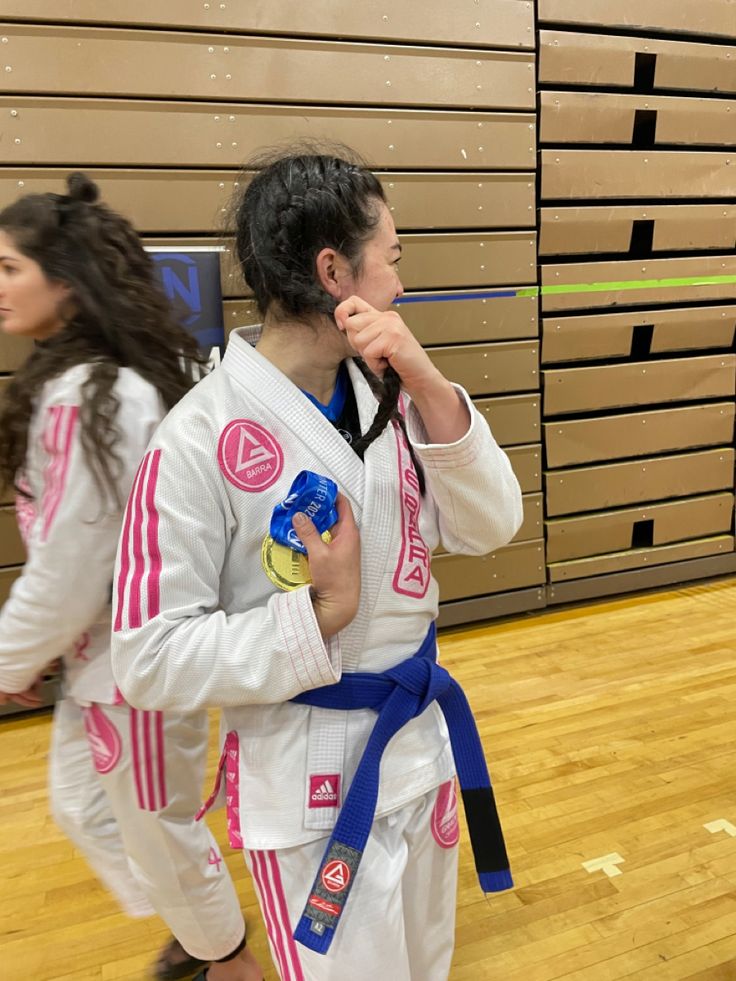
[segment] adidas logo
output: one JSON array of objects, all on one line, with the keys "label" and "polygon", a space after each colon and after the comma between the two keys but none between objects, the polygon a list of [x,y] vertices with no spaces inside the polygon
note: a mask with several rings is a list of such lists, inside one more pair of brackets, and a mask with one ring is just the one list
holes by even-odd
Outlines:
[{"label": "adidas logo", "polygon": [[311,799],[314,801],[328,801],[337,803],[337,793],[335,788],[329,780],[325,780],[319,787],[315,789],[311,795]]}]

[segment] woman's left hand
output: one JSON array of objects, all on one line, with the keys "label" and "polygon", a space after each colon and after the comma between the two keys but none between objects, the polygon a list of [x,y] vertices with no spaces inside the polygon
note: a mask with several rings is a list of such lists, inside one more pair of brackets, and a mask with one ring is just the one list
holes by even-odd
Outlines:
[{"label": "woman's left hand", "polygon": [[352,348],[360,356],[375,375],[381,378],[389,364],[400,377],[402,386],[410,396],[419,393],[443,380],[440,373],[398,313],[393,310],[379,311],[355,294],[339,304],[334,315],[338,328],[345,333]]}]

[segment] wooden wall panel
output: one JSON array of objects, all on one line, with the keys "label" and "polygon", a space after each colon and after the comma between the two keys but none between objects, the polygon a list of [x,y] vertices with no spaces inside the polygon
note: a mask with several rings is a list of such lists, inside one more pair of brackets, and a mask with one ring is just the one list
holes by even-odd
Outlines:
[{"label": "wooden wall panel", "polygon": [[536,282],[536,235],[529,232],[514,232],[434,234],[430,235],[404,234],[402,240],[404,250],[400,270],[401,279],[406,289],[424,289],[434,287],[478,287],[485,285],[527,284]]},{"label": "wooden wall panel", "polygon": [[660,199],[683,198],[725,198],[733,196],[736,157],[733,153],[717,152],[697,152],[608,149],[604,154],[595,149],[569,150],[542,150],[541,157],[541,190],[543,199],[622,199],[645,198]]},{"label": "wooden wall panel", "polygon": [[736,299],[736,256],[734,254],[693,258],[651,259],[630,261],[551,264],[542,267],[542,307],[545,312],[636,305],[651,305],[730,300]]},{"label": "wooden wall panel", "polygon": [[423,345],[435,345],[529,338],[538,336],[538,298],[534,296],[483,296],[490,291],[478,290],[465,290],[459,299],[450,299],[458,294],[444,291],[408,293],[397,306],[404,320]]},{"label": "wooden wall panel", "polygon": [[16,337],[5,334],[0,329],[0,373],[15,371],[27,358],[33,350],[33,342],[25,338]]},{"label": "wooden wall panel", "polygon": [[647,55],[650,61],[648,81],[653,90],[672,89],[726,93],[736,93],[736,47],[703,43],[611,35],[579,34],[566,31],[544,31],[540,31],[539,82],[545,85],[570,85],[590,87],[613,86],[626,89],[635,87],[638,56]]},{"label": "wooden wall panel", "polygon": [[520,485],[521,489],[524,494],[542,489],[542,447],[538,444],[529,444],[531,445],[515,446],[506,449],[507,455]]},{"label": "wooden wall panel", "polygon": [[530,53],[386,46],[344,42],[222,36],[169,32],[0,24],[3,38],[4,87],[8,92],[145,98],[289,102],[329,104],[411,105],[532,110],[535,104],[534,61]]},{"label": "wooden wall panel", "polygon": [[484,0],[482,10],[470,5],[449,5],[439,0],[404,0],[387,11],[374,4],[337,4],[332,0],[314,0],[308,5],[299,0],[250,0],[246,3],[205,3],[197,0],[113,0],[3,0],[2,16],[23,21],[59,22],[185,28],[238,33],[333,36],[411,42],[424,42],[499,48],[534,48],[534,7],[528,0]]},{"label": "wooden wall panel", "polygon": [[603,510],[623,505],[693,496],[709,492],[733,489],[734,450],[731,446],[717,449],[567,470],[545,471],[547,515],[553,516]]},{"label": "wooden wall panel", "polygon": [[1,96],[0,101],[0,146],[5,164],[31,166],[73,163],[77,166],[133,166],[170,167],[175,161],[179,167],[239,167],[244,159],[264,146],[306,138],[338,140],[352,147],[378,168],[535,170],[535,123],[530,114],[395,109],[292,107],[285,105],[261,105]]},{"label": "wooden wall panel", "polygon": [[429,348],[428,353],[433,362],[445,376],[459,383],[473,396],[479,396],[505,392],[526,391],[538,388],[538,345],[536,341],[522,341],[513,343]]},{"label": "wooden wall panel", "polygon": [[550,563],[548,569],[550,582],[554,583],[563,581],[604,575],[627,570],[648,568],[653,566],[685,561],[733,552],[735,543],[733,535],[724,535],[653,548],[636,549],[611,555],[602,555],[568,562]]},{"label": "wooden wall panel", "polygon": [[[534,283],[536,279],[535,244],[534,232],[512,232],[428,234],[404,234],[401,238],[404,250],[401,265],[401,280],[407,290],[476,287],[483,282],[490,286],[514,283]],[[223,295],[229,297],[241,296],[250,292],[242,280],[232,249],[232,241],[224,240],[221,269]],[[170,238],[145,236],[144,240],[147,247],[159,249],[170,248],[204,247],[212,243],[209,238],[192,237]]]},{"label": "wooden wall panel", "polygon": [[551,468],[671,452],[697,447],[725,445],[733,443],[735,407],[734,402],[715,402],[677,408],[571,420],[560,419],[544,424],[544,438],[547,462]]},{"label": "wooden wall panel", "polygon": [[0,566],[4,567],[22,564],[26,557],[25,551],[17,525],[14,506],[0,507]]},{"label": "wooden wall panel", "polygon": [[709,537],[731,531],[734,506],[734,493],[723,493],[676,501],[586,515],[579,517],[554,519],[547,522],[547,559],[551,563],[629,550],[634,547],[635,527],[645,522],[651,524],[651,538],[653,547],[688,539]]},{"label": "wooden wall panel", "polygon": [[631,250],[635,222],[653,222],[651,252],[718,250],[732,251],[736,246],[736,206],[699,204],[670,206],[625,206],[542,208],[540,215],[540,234],[539,255],[544,256],[605,253],[627,253]]},{"label": "wooden wall panel", "polygon": [[6,601],[13,583],[18,577],[21,571],[21,567],[0,568],[0,607]]},{"label": "wooden wall panel", "polygon": [[728,349],[732,347],[736,333],[736,305],[728,305],[617,313],[601,313],[589,316],[549,317],[545,319],[542,340],[542,362],[546,364],[582,360],[595,361],[634,356],[637,332],[651,329],[650,354],[659,354],[691,350],[706,350],[710,348]]},{"label": "wooden wall panel", "polygon": [[[500,340],[511,340],[536,337],[538,332],[537,298],[532,296],[503,298],[453,300],[455,293],[444,291],[429,293],[407,293],[397,307],[408,326],[423,345],[441,345],[445,343],[469,343]],[[259,323],[260,319],[252,299],[228,299],[223,304],[226,333],[236,327]],[[463,297],[471,296],[474,291],[468,291]],[[484,291],[477,291],[481,297]]]},{"label": "wooden wall panel", "polygon": [[514,445],[536,442],[540,434],[540,399],[537,393],[504,397],[474,400],[474,404],[486,417],[496,439],[499,444],[506,447]]},{"label": "wooden wall panel", "polygon": [[539,584],[545,582],[544,541],[531,541],[512,544],[488,556],[474,557],[451,555],[436,556],[432,562],[432,571],[439,584],[441,597],[446,602],[483,595],[503,592]]},{"label": "wooden wall panel", "polygon": [[620,94],[551,91],[542,93],[540,99],[540,140],[542,144],[621,144],[634,145],[635,124],[637,112],[655,113],[653,146],[675,145],[724,147],[736,145],[736,100]]},{"label": "wooden wall panel", "polygon": [[[519,173],[415,173],[385,172],[378,174],[386,191],[398,229],[535,227],[535,176]],[[128,216],[139,231],[151,233],[212,233],[223,223],[230,198],[236,188],[245,186],[252,174],[233,171],[88,169],[87,173],[100,185],[103,199],[112,207]],[[67,169],[50,169],[0,168],[0,208],[22,193],[63,192]]]},{"label": "wooden wall panel", "polygon": [[584,412],[618,407],[732,397],[736,394],[736,355],[729,354],[618,364],[606,364],[565,369],[548,369],[543,372],[545,416]]},{"label": "wooden wall panel", "polygon": [[609,0],[538,0],[538,16],[540,23],[595,26],[629,29],[645,29],[657,31],[719,37],[736,38],[736,2],[732,0],[638,0],[618,0],[614,3]]}]

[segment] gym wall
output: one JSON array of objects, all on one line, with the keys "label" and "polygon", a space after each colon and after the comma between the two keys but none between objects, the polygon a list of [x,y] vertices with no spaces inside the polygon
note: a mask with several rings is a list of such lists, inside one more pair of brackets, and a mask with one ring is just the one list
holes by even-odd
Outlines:
[{"label": "gym wall", "polygon": [[[734,570],[733,469],[736,189],[736,7],[733,0],[561,0],[406,1],[390,10],[376,4],[170,0],[4,0],[0,28],[1,205],[30,190],[60,190],[68,170],[82,167],[99,182],[106,201],[129,216],[151,245],[200,245],[219,240],[220,223],[243,161],[257,148],[304,136],[340,140],[364,154],[384,182],[404,245],[402,314],[443,371],[468,389],[511,458],[524,492],[525,523],[512,544],[483,559],[438,555],[433,564],[443,592],[442,625],[543,607],[549,603]],[[221,264],[225,323],[229,329],[256,318],[246,290],[226,250]],[[23,559],[8,507],[0,509],[0,603]],[[0,372],[11,373],[25,355],[20,344],[0,339]],[[543,370],[540,376],[540,305]]]}]

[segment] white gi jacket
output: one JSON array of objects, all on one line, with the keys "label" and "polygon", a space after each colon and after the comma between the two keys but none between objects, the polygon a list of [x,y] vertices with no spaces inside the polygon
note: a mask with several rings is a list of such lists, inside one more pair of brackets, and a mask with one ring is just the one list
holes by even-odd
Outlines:
[{"label": "white gi jacket", "polygon": [[[117,696],[110,665],[111,586],[115,556],[122,520],[122,508],[109,499],[103,503],[85,459],[80,438],[81,387],[88,375],[88,365],[78,365],[46,383],[38,398],[29,429],[26,463],[19,480],[31,497],[18,496],[16,504],[19,525],[29,558],[0,613],[0,691],[17,692],[27,689],[50,662],[64,658],[65,693],[81,703],[99,702],[113,704]],[[123,465],[118,487],[124,503],[137,468],[164,409],[156,389],[131,369],[121,368],[113,390],[121,403],[116,421],[122,436],[116,449]]]},{"label": "white gi jacket", "polygon": [[[440,541],[448,551],[483,555],[510,541],[521,523],[521,493],[510,464],[465,394],[472,420],[466,436],[450,446],[428,445],[421,421],[410,404],[407,411],[408,433],[426,471],[428,494],[421,500],[409,455],[397,428],[391,425],[367,450],[364,464],[335,428],[284,374],[248,344],[249,328],[233,332],[221,367],[197,385],[170,413],[155,435],[130,499],[117,563],[112,668],[125,699],[140,708],[192,711],[205,706],[222,706],[225,730],[238,730],[240,747],[240,822],[245,846],[254,850],[287,847],[320,837],[332,826],[376,716],[369,710],[340,712],[293,704],[287,700],[301,692],[338,681],[342,671],[383,671],[413,654],[438,612],[438,586],[429,571],[430,554]],[[330,477],[350,501],[362,538],[362,588],[359,612],[351,624],[327,643],[321,639],[307,587],[288,593],[275,588],[261,566],[261,546],[274,508],[286,495],[295,476],[305,468]],[[377,816],[399,807],[450,778],[455,770],[444,721],[435,704],[392,739],[383,758]],[[375,415],[376,401],[360,371],[347,362],[364,433]]]}]

